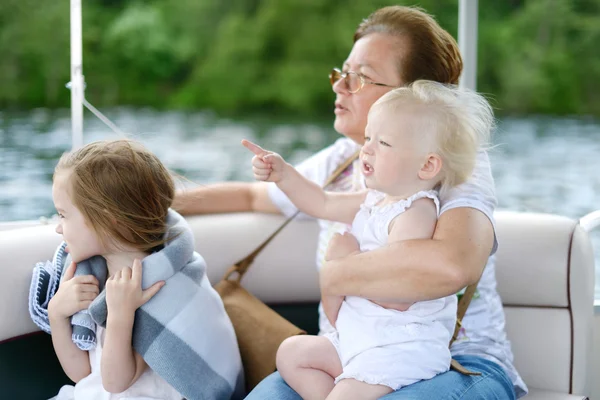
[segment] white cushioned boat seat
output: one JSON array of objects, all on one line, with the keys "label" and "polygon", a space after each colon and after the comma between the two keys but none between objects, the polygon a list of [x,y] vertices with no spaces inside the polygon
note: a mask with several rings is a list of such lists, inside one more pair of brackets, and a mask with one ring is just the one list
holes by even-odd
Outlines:
[{"label": "white cushioned boat seat", "polygon": [[39,225],[39,226],[0,231],[0,343],[4,340],[39,330],[29,317],[28,304],[28,297],[33,268],[37,262],[44,260],[51,260],[57,247],[61,241],[61,237],[55,231],[55,225]]},{"label": "white cushioned boat seat", "polygon": [[[498,211],[496,215],[499,246],[497,254],[497,270],[498,288],[505,306],[508,336],[512,343],[516,366],[531,389],[530,398],[570,398],[569,393],[585,395],[590,392],[593,310],[594,264],[592,248],[588,236],[573,219],[552,215]],[[314,266],[317,229],[316,223],[295,221],[261,253],[243,281],[245,286],[265,302],[275,303],[318,301],[317,276]],[[195,228],[197,245],[208,262],[211,280],[216,283],[228,266],[244,257],[278,227],[284,218],[273,216],[266,217],[244,214],[236,216],[229,215],[230,221],[218,216],[193,217],[190,222]],[[231,222],[244,222],[235,229],[228,229],[220,224]],[[218,235],[220,229],[227,229],[229,235]],[[222,242],[215,241],[215,236],[222,236]]]},{"label": "white cushioned boat seat", "polygon": [[[589,396],[591,388],[592,361],[594,281],[595,276],[593,250],[587,234],[575,220],[554,215],[506,212],[496,212],[498,247],[496,269],[498,288],[505,308],[507,333],[512,344],[515,365],[530,388],[544,390],[550,393],[568,393]],[[564,397],[551,397],[545,391],[543,399]]]},{"label": "white cushioned boat seat", "polygon": [[[507,212],[496,212],[498,242],[497,265],[498,288],[504,302],[507,321],[507,333],[512,343],[516,366],[531,390],[530,399],[576,399],[589,395],[592,369],[591,358],[593,311],[594,265],[591,244],[586,234],[573,219],[550,215]],[[250,290],[265,302],[273,304],[296,303],[312,303],[319,301],[318,278],[314,260],[318,230],[317,224],[310,221],[294,221],[260,254],[242,282]],[[32,268],[37,261],[50,259],[60,240],[53,227],[46,225],[0,232],[0,341],[38,330],[28,317],[27,300]],[[228,267],[250,252],[285,220],[280,216],[239,213],[188,218],[196,237],[197,248],[207,261],[209,276],[214,285],[222,277]]]},{"label": "white cushioned boat seat", "polygon": [[530,389],[530,393],[523,399],[530,400],[584,400],[589,398],[587,396],[566,394],[537,389]]}]

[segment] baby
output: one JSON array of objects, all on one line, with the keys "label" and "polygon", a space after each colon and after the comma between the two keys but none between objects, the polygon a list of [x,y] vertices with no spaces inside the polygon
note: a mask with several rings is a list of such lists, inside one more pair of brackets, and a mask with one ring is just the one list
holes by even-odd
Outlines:
[{"label": "baby", "polygon": [[[327,192],[304,177],[278,155],[247,141],[242,143],[255,154],[252,161],[254,175],[257,180],[274,182],[301,211],[316,218],[352,224],[351,234],[334,236],[333,240],[344,242],[353,251],[343,252],[328,250],[327,259],[342,258],[355,251],[366,252],[394,242],[412,239],[430,239],[434,232],[440,208],[438,195],[466,181],[473,171],[478,150],[488,142],[494,119],[489,103],[481,96],[471,91],[427,81],[418,81],[409,86],[392,90],[377,101],[370,110],[360,160],[367,190],[355,193],[339,193]],[[277,367],[284,380],[305,399],[376,399],[400,388],[447,371],[450,365],[451,356],[448,346],[456,321],[457,296],[453,295],[443,298],[413,303],[396,303],[388,299],[364,298],[352,296],[321,299],[325,313],[336,330],[323,336],[296,336],[283,341],[277,355]]]}]

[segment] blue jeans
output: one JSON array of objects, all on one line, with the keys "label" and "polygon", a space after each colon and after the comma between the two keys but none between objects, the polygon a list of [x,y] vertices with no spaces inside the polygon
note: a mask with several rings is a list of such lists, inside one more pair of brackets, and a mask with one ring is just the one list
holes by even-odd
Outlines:
[{"label": "blue jeans", "polygon": [[[428,380],[421,381],[402,388],[381,398],[383,400],[454,400],[458,399],[469,400],[514,400],[516,397],[512,383],[503,368],[495,363],[476,356],[467,355],[453,357],[466,368],[472,371],[481,372],[479,376],[467,376],[452,370]],[[245,399],[250,400],[301,400],[300,396],[286,384],[279,374],[275,372],[259,383]]]}]

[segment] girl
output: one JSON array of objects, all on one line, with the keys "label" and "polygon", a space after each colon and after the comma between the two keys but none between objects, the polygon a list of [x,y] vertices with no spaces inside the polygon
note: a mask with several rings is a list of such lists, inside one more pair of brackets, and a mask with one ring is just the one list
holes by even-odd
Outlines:
[{"label": "girl", "polygon": [[[183,218],[169,208],[174,197],[174,184],[168,171],[156,157],[138,144],[127,140],[117,140],[90,144],[61,158],[56,168],[53,183],[53,199],[61,221],[56,230],[65,239],[53,261],[61,270],[67,245],[72,262],[64,268],[62,282],[48,304],[48,317],[55,351],[65,372],[77,385],[63,387],[55,398],[59,400],[160,399],[166,400],[197,399],[227,399],[240,396],[243,387],[242,366],[234,331],[219,297],[207,280],[204,261],[193,249],[193,236]],[[82,343],[82,337],[87,329],[91,330]]]},{"label": "girl", "polygon": [[[478,149],[486,142],[493,123],[491,108],[483,97],[475,93],[428,81],[418,81],[409,86],[392,90],[380,98],[370,110],[360,160],[367,190],[354,193],[340,193],[326,192],[303,176],[277,154],[266,151],[245,140],[244,145],[255,153],[252,163],[256,180],[274,182],[300,210],[316,218],[352,224],[352,234],[340,235],[333,240],[343,241],[348,250],[339,252],[340,246],[330,247],[325,259],[342,258],[353,252],[364,252],[376,249],[389,243],[413,239],[432,239],[439,211],[438,191],[443,194],[467,180],[474,168]],[[430,378],[449,369],[451,356],[448,346],[455,324],[457,296],[451,295],[443,298],[413,303],[394,302],[383,299],[348,296],[344,298],[327,296],[322,299],[325,315],[336,330],[324,336],[292,337],[283,342],[277,354],[277,368],[284,380],[304,399],[375,399],[418,381]]]}]

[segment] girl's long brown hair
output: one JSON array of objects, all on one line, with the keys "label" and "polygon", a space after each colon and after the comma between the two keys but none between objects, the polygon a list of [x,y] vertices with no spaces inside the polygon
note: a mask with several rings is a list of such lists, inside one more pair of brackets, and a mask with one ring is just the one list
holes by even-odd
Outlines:
[{"label": "girl's long brown hair", "polygon": [[166,222],[167,212],[173,201],[175,189],[172,177],[159,159],[140,144],[129,140],[116,140],[93,142],[80,149],[62,156],[55,170],[55,175],[60,172],[69,172],[70,196],[73,203],[81,212],[104,244],[113,243],[135,248],[141,251],[149,251],[165,242]]}]

